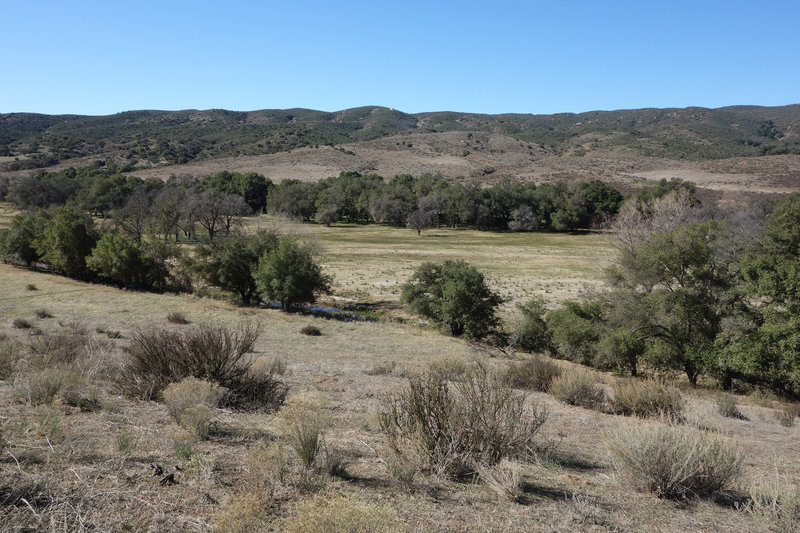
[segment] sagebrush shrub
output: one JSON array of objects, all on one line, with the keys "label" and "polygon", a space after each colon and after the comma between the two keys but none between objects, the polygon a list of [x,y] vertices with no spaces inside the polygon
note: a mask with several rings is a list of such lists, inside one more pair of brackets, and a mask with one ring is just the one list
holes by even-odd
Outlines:
[{"label": "sagebrush shrub", "polygon": [[172,324],[185,325],[190,323],[183,312],[170,312],[167,316],[167,321]]},{"label": "sagebrush shrub", "polygon": [[741,472],[742,455],[738,448],[730,442],[698,431],[692,428],[668,426],[642,426],[629,425],[621,427],[605,437],[605,442],[616,470],[636,487],[650,491],[660,498],[675,499],[708,496],[727,487],[738,478]]},{"label": "sagebrush shrub", "polygon": [[606,398],[605,391],[599,386],[587,371],[574,371],[564,372],[552,381],[548,390],[549,393],[561,401],[568,404],[583,407],[589,409],[600,409],[604,404]]},{"label": "sagebrush shrub", "polygon": [[542,392],[546,392],[554,379],[561,375],[561,369],[558,365],[543,357],[539,356],[533,356],[520,363],[511,365],[506,372],[505,378],[509,385],[515,388],[520,388]]},{"label": "sagebrush shrub", "polygon": [[364,502],[355,496],[326,494],[322,493],[314,496],[299,503],[294,514],[279,520],[279,530],[289,533],[361,533],[365,532],[376,533],[399,533],[403,530],[402,525],[395,511],[387,505]]},{"label": "sagebrush shrub", "polygon": [[163,392],[164,402],[170,415],[181,426],[199,436],[203,437],[207,435],[210,427],[210,423],[213,417],[213,410],[218,407],[226,391],[223,387],[213,383],[192,377],[188,377],[179,382],[168,385]]},{"label": "sagebrush shrub", "polygon": [[677,421],[684,420],[683,412],[685,405],[683,397],[677,388],[659,379],[649,379],[645,380],[630,379],[618,381],[612,385],[612,395],[607,399],[610,411],[617,414],[642,418],[655,417],[662,417]]},{"label": "sagebrush shrub", "polygon": [[144,399],[153,399],[168,385],[190,376],[216,383],[229,390],[228,400],[234,405],[244,407],[273,407],[282,403],[287,388],[270,373],[250,373],[254,359],[251,354],[260,332],[251,324],[245,323],[235,330],[219,325],[195,325],[178,331],[161,328],[150,328],[134,332],[128,349],[129,359],[122,373],[121,386],[129,393]]},{"label": "sagebrush shrub", "polygon": [[389,399],[385,409],[379,416],[381,428],[388,439],[389,447],[400,455],[409,445],[422,460],[424,469],[431,473],[457,478],[473,472],[478,464],[493,465],[505,457],[525,456],[532,448],[535,435],[546,420],[547,412],[535,405],[529,411],[525,406],[526,395],[514,392],[501,378],[478,365],[451,386],[438,372],[427,372],[411,378],[409,388]]},{"label": "sagebrush shrub", "polygon": [[317,327],[312,325],[306,325],[300,329],[300,333],[309,336],[321,336],[322,334],[321,330]]},{"label": "sagebrush shrub", "polygon": [[747,417],[739,410],[735,396],[731,394],[725,394],[717,399],[717,408],[719,413],[724,417],[747,420]]}]

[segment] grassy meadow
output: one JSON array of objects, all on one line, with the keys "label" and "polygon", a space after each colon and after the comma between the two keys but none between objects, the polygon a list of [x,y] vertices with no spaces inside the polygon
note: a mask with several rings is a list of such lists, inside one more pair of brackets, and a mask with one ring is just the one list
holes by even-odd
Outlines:
[{"label": "grassy meadow", "polygon": [[[775,487],[783,505],[800,473],[799,426],[778,423],[783,405],[771,398],[735,398],[743,418],[722,417],[717,406],[723,394],[710,390],[681,390],[686,403],[680,430],[732,444],[742,453],[742,476],[714,497],[670,501],[633,486],[615,467],[606,443],[616,432],[670,426],[668,419],[639,419],[566,404],[543,392],[529,392],[524,407],[530,412],[536,405],[549,413],[529,459],[518,463],[512,499],[475,478],[459,481],[417,471],[402,476],[377,419],[389,395],[407,389],[408,377],[433,366],[447,371],[454,381],[478,360],[500,374],[528,356],[490,352],[414,323],[387,320],[352,322],[236,305],[228,300],[121,290],[0,264],[0,344],[17,355],[10,371],[0,375],[0,531],[409,531],[413,532],[520,531],[779,531],[781,506],[750,506],[755,486]],[[613,248],[597,234],[509,234],[445,229],[416,232],[375,226],[291,225],[265,217],[248,221],[247,231],[276,226],[316,242],[325,271],[334,275],[332,302],[369,304],[399,316],[399,287],[422,261],[455,258],[465,259],[485,272],[492,286],[507,298],[504,314],[511,317],[513,304],[539,294],[553,304],[599,286],[599,274],[613,256]],[[243,322],[255,323],[261,331],[254,348],[255,366],[275,368],[276,375],[289,386],[289,405],[313,400],[325,421],[319,464],[312,470],[304,469],[284,428],[291,409],[270,413],[215,409],[209,434],[200,438],[176,423],[163,402],[139,400],[123,394],[116,380],[128,356],[126,348],[141,329],[157,327],[175,331],[209,323],[235,327]],[[23,394],[46,369],[33,366],[42,339],[80,339],[84,348],[74,365],[85,393],[97,399],[89,407],[72,405],[58,394],[49,402],[33,402]],[[327,529],[310,518],[321,507],[349,522],[352,529]],[[585,369],[593,384],[608,393],[625,378]],[[576,364],[554,361],[565,376],[579,372]],[[170,313],[180,313],[190,324],[170,323]],[[322,334],[314,337],[300,331],[314,325]],[[160,484],[165,473],[173,473],[176,484]],[[164,468],[164,474],[154,475],[154,464]]]},{"label": "grassy meadow", "polygon": [[259,228],[275,228],[282,232],[299,234],[317,245],[321,263],[327,272],[333,276],[333,297],[345,302],[371,304],[390,309],[398,307],[400,288],[422,262],[461,259],[473,264],[485,274],[491,288],[506,298],[505,313],[511,313],[515,304],[523,302],[534,296],[540,296],[552,304],[571,298],[577,298],[584,292],[594,290],[601,286],[603,268],[609,265],[616,251],[601,233],[564,234],[560,233],[502,233],[465,229],[433,228],[425,230],[418,237],[415,231],[376,225],[357,225],[335,224],[330,227],[313,224],[294,224],[263,215],[260,219],[247,219],[247,231],[255,231]]}]

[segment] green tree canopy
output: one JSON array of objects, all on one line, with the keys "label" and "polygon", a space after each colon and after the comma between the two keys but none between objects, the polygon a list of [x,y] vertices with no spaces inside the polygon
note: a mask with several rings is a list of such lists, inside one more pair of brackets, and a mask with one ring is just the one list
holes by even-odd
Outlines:
[{"label": "green tree canopy", "polygon": [[299,304],[314,302],[318,294],[330,292],[330,286],[331,278],[323,273],[321,268],[314,260],[310,247],[302,244],[291,238],[283,237],[275,249],[264,251],[253,274],[258,292],[264,299],[280,302],[282,310],[287,312]]},{"label": "green tree canopy", "polygon": [[487,285],[483,275],[476,268],[461,260],[447,260],[440,264],[427,262],[418,267],[410,280],[402,287],[401,301],[408,305],[409,309],[432,320],[455,336],[464,335],[469,338],[480,339],[495,331],[500,322],[496,314],[496,308],[502,301],[501,297],[492,291]]},{"label": "green tree canopy", "polygon": [[87,274],[86,257],[90,254],[96,243],[98,236],[91,217],[85,214],[70,208],[62,208],[55,212],[53,217],[44,227],[40,236],[35,239],[34,244],[43,261],[50,264],[68,275],[77,276],[83,276]]},{"label": "green tree canopy", "polygon": [[23,212],[15,216],[9,228],[0,232],[0,252],[7,259],[14,261],[21,261],[27,265],[39,260],[41,256],[35,245],[35,241],[40,238],[45,226],[52,217],[52,213],[44,208],[36,210]]},{"label": "green tree canopy", "polygon": [[211,285],[236,293],[243,304],[248,304],[254,301],[258,294],[254,271],[260,259],[264,254],[277,248],[279,240],[278,235],[271,232],[263,231],[251,236],[235,235],[214,241],[211,245],[198,247],[196,259],[192,262],[192,270],[199,274],[205,282]]}]

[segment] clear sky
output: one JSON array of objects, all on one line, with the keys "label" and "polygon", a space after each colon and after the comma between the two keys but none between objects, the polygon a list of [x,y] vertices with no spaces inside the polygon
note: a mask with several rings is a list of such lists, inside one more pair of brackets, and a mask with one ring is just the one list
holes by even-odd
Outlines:
[{"label": "clear sky", "polygon": [[331,111],[366,105],[382,105],[411,113],[446,110],[483,113],[550,113],[649,107],[723,106],[739,104],[776,105],[800,103],[800,0],[746,1],[665,0],[659,1],[435,1],[251,1],[106,0],[102,1],[0,0],[0,112],[107,114],[136,109],[223,109],[240,110],[301,107]]}]

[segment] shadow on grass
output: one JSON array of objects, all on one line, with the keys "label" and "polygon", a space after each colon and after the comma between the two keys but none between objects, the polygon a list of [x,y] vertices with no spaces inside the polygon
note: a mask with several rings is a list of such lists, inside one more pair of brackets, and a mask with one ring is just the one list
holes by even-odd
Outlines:
[{"label": "shadow on grass", "polygon": [[752,501],[751,497],[732,490],[725,490],[727,491],[722,491],[714,495],[713,500],[715,504],[725,508],[740,509],[746,508],[752,505]]},{"label": "shadow on grass", "polygon": [[584,472],[590,471],[601,470],[605,468],[605,466],[589,458],[573,455],[558,450],[554,450],[547,454],[544,461],[566,469]]},{"label": "shadow on grass", "polygon": [[522,505],[530,505],[535,503],[537,499],[548,499],[554,501],[558,501],[562,502],[570,498],[582,494],[566,490],[543,486],[528,482],[522,482],[521,487],[523,493],[517,501]]}]

